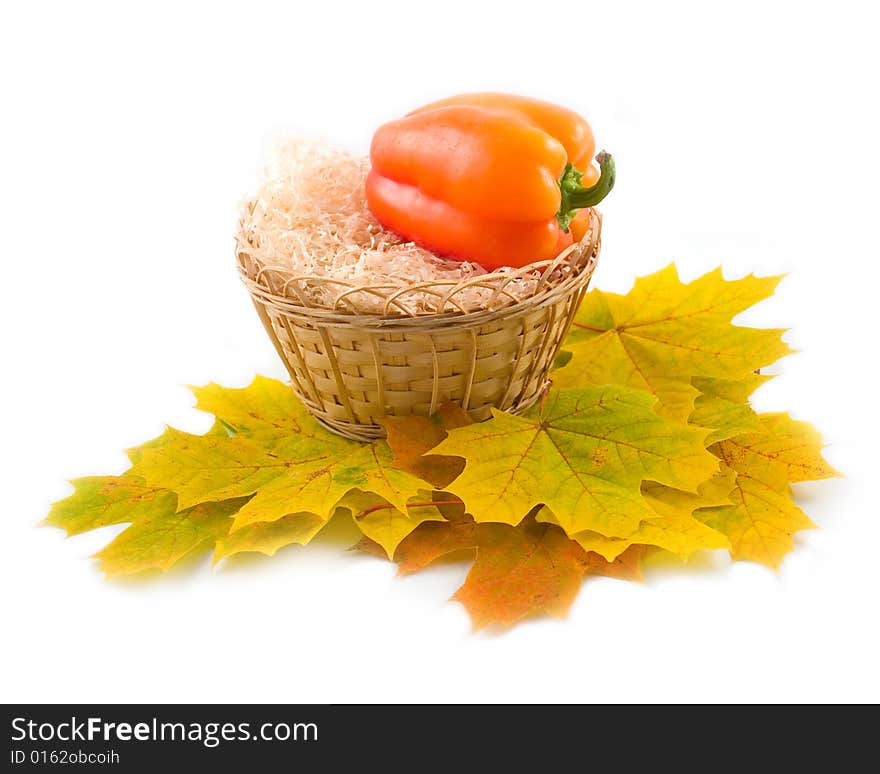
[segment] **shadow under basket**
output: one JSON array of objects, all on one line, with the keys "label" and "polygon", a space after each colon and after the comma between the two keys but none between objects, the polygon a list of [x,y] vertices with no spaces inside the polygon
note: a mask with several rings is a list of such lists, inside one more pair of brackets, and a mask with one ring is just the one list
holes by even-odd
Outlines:
[{"label": "shadow under basket", "polygon": [[[548,385],[551,367],[589,283],[599,255],[601,218],[592,210],[590,227],[583,239],[552,260],[538,262],[516,270],[507,269],[464,280],[389,286],[356,285],[317,277],[294,276],[288,268],[261,264],[242,244],[236,250],[240,272],[262,322],[291,377],[292,388],[313,415],[330,430],[356,440],[370,440],[385,435],[379,420],[386,416],[431,415],[450,400],[465,409],[476,422],[489,418],[493,408],[519,414],[537,401]],[[509,292],[511,282],[524,279],[534,284],[534,292],[520,300]],[[316,302],[309,288],[318,285],[332,287],[331,302]],[[473,308],[472,298],[462,291],[474,287],[483,288],[481,308]]]}]

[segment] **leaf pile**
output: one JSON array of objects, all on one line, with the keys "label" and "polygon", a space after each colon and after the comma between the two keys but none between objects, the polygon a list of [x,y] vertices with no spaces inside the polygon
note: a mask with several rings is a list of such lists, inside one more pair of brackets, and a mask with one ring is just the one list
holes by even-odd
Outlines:
[{"label": "leaf pile", "polygon": [[467,607],[475,626],[507,625],[537,613],[565,615],[587,574],[638,580],[643,557],[661,550],[686,559],[697,550],[728,549],[732,557],[777,566],[792,547],[792,534],[814,526],[793,499],[791,484],[838,475],[822,458],[820,437],[812,427],[783,413],[756,414],[749,397],[768,377],[758,371],[789,352],[781,331],[734,326],[733,317],[772,294],[780,278],[723,279],[720,269],[684,285],[673,266],[639,280],[626,296],[594,290],[584,299],[553,375],[553,386],[540,404],[519,417],[496,411],[492,420],[474,425],[463,411],[448,404],[434,418],[388,418],[386,439],[364,444],[334,436],[317,423],[284,383],[259,376],[244,390],[210,385],[193,389],[198,407],[217,418],[210,432],[197,436],[170,428],[161,436],[128,452],[132,465],[124,475],[76,479],[72,495],[54,505],[45,522],[75,534],[110,524],[130,524],[96,556],[108,576],[167,569],[195,553],[212,550],[214,562],[244,551],[270,555],[289,544],[307,544],[339,511],[349,514],[364,535],[357,548],[395,560],[402,574],[420,570],[441,557],[469,552],[474,564],[455,598]]}]

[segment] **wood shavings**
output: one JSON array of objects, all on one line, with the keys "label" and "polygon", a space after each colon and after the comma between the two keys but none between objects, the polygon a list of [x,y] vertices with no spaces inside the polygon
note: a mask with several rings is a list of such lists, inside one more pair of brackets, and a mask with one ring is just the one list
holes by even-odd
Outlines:
[{"label": "wood shavings", "polygon": [[[370,168],[369,159],[298,139],[287,139],[277,143],[258,191],[243,203],[236,240],[239,252],[248,254],[251,265],[286,273],[297,281],[297,294],[312,306],[335,309],[340,295],[351,288],[370,287],[374,292],[357,291],[346,298],[354,299],[359,312],[381,313],[388,308],[384,299],[398,290],[406,290],[407,310],[411,315],[449,311],[476,311],[505,306],[535,294],[541,273],[502,269],[491,273],[495,283],[480,284],[479,278],[488,274],[479,264],[445,259],[397,236],[379,224],[367,206],[363,185]],[[467,286],[455,292],[455,302],[443,301],[443,293],[407,291],[415,285],[439,283],[450,286],[466,281]],[[499,271],[513,275],[504,283],[504,293],[497,292]]]}]

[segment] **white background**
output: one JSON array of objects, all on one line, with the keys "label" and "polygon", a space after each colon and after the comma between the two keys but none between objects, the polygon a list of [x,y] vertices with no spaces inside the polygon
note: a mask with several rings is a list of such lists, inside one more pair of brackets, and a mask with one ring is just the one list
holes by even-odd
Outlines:
[{"label": "white background", "polygon": [[[3,114],[0,130],[0,211],[3,221],[2,538],[2,697],[5,701],[880,701],[878,614],[877,399],[878,177],[877,45],[869,3],[699,3],[444,3],[145,3],[5,3],[0,20]],[[607,228],[596,286],[617,292],[674,258],[688,280],[722,263],[727,276],[789,272],[775,299],[746,316],[751,324],[792,326],[788,341],[802,352],[780,363],[781,376],[757,394],[757,406],[813,421],[828,439],[828,457],[848,478],[798,488],[806,510],[823,529],[805,534],[778,573],[720,556],[677,570],[652,570],[643,585],[600,579],[586,584],[567,621],[535,620],[502,635],[472,634],[464,609],[448,600],[467,568],[452,565],[396,580],[393,565],[345,552],[351,531],[267,558],[241,559],[211,571],[206,560],[153,581],[105,582],[89,557],[120,528],[69,539],[36,524],[75,476],[123,471],[123,449],[160,433],[164,422],[192,431],[205,431],[211,418],[194,410],[186,383],[244,386],[255,372],[284,376],[237,276],[232,255],[237,203],[254,183],[273,132],[294,130],[365,150],[376,125],[424,102],[463,90],[509,90],[555,100],[583,112],[618,163],[618,187],[603,208]]]}]

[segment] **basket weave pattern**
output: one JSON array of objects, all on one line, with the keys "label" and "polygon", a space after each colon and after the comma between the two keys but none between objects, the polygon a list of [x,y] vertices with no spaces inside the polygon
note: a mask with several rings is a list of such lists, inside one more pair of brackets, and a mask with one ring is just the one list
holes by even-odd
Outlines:
[{"label": "basket weave pattern", "polygon": [[[332,431],[363,441],[385,434],[379,422],[384,416],[431,415],[448,400],[463,406],[477,422],[490,417],[492,407],[517,413],[526,409],[542,395],[554,360],[587,287],[598,257],[601,225],[598,214],[593,211],[591,227],[583,239],[553,260],[536,263],[514,272],[495,272],[459,282],[422,283],[399,287],[352,286],[341,283],[332,306],[310,306],[303,290],[309,282],[328,282],[325,278],[292,276],[288,269],[259,265],[241,244],[237,252],[240,273],[263,323],[291,377],[293,389],[311,412]],[[475,283],[493,290],[488,308],[474,311],[455,301],[458,293]],[[531,274],[540,277],[535,293],[523,301],[505,297],[505,288],[514,278]],[[357,303],[365,295],[383,300],[384,314],[364,313]]]}]

